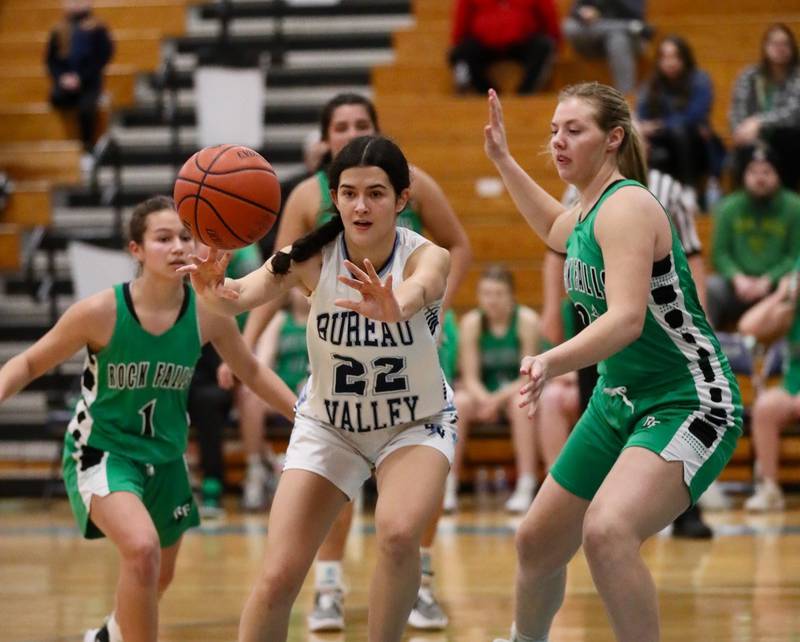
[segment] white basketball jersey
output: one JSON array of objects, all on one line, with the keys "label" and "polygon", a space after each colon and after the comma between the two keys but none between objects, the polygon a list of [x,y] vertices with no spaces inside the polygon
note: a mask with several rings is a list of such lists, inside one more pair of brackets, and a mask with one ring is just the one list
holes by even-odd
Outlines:
[{"label": "white basketball jersey", "polygon": [[[311,306],[306,333],[311,375],[297,405],[298,412],[350,433],[368,433],[419,421],[449,408],[448,391],[437,354],[436,336],[438,332],[441,300],[423,308],[407,321],[388,323],[372,320],[357,313],[334,305],[336,299],[360,300],[359,293],[338,281],[338,275],[351,276],[343,264],[348,257],[343,233],[322,249],[322,265],[319,283],[310,298]],[[387,263],[378,273],[383,281],[391,274],[395,289],[402,283],[405,263],[415,250],[428,241],[418,233],[397,227],[394,249]]]}]

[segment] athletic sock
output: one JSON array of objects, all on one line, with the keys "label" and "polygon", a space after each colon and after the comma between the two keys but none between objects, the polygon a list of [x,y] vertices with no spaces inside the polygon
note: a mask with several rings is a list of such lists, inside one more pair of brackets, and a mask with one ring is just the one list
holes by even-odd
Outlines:
[{"label": "athletic sock", "polygon": [[107,620],[106,625],[109,635],[109,642],[123,642],[123,638],[117,621],[116,620],[114,611],[109,616]]},{"label": "athletic sock", "polygon": [[432,552],[430,548],[426,547],[420,547],[421,573],[421,587],[430,587],[433,581]]},{"label": "athletic sock", "polygon": [[339,561],[317,561],[315,567],[315,586],[317,590],[341,589],[343,585],[342,578],[342,563]]},{"label": "athletic sock", "polygon": [[259,453],[252,453],[247,455],[247,465],[249,469],[258,468],[263,468],[264,466],[263,459]]},{"label": "athletic sock", "polygon": [[515,624],[512,624],[511,633],[511,642],[548,642],[548,635],[540,638],[535,638],[523,635],[517,629]]}]

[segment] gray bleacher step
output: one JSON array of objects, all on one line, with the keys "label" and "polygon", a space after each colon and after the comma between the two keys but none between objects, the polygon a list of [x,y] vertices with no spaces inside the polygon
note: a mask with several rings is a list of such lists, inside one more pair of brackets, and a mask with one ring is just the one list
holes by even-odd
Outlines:
[{"label": "gray bleacher step", "polygon": [[[39,302],[26,295],[4,295],[0,301],[0,329],[4,326],[18,325],[29,320],[32,324],[49,323],[49,302]],[[74,302],[74,298],[70,296],[58,296],[55,301],[59,315]]]},{"label": "gray bleacher step", "polygon": [[[165,126],[151,127],[126,127],[118,125],[112,128],[113,135],[121,145],[131,147],[157,145],[168,146],[172,144],[172,133],[169,127]],[[266,125],[263,130],[265,141],[276,143],[302,142],[310,133],[318,131],[317,123],[305,125]],[[199,146],[197,127],[180,127],[178,139],[181,145],[192,146]]]},{"label": "gray bleacher step", "polygon": [[[173,181],[176,175],[176,168],[170,165],[146,165],[144,166],[122,166],[121,176],[123,185],[135,186],[140,185],[161,185],[161,191],[171,194]],[[273,167],[282,182],[305,171],[303,163],[293,163],[291,164],[274,164]],[[114,168],[104,167],[98,171],[98,183],[103,187],[114,184]],[[84,179],[84,184],[88,184],[88,179]]]},{"label": "gray bleacher step", "polygon": [[[388,48],[366,48],[358,49],[329,50],[325,49],[301,51],[288,51],[284,58],[283,66],[297,69],[319,67],[360,68],[391,64],[396,59],[393,50]],[[193,53],[176,54],[174,60],[176,69],[183,71],[193,71],[197,66],[197,56]]]},{"label": "gray bleacher step", "polygon": [[[371,88],[360,85],[338,85],[334,86],[315,87],[271,88],[267,87],[265,94],[265,101],[271,106],[294,107],[315,107],[320,108],[330,99],[340,93],[351,92],[360,93],[371,98],[372,92]],[[178,105],[182,107],[194,107],[197,102],[195,89],[180,89],[176,94]],[[159,99],[156,92],[148,89],[144,91],[137,102],[137,106],[146,107],[157,105]]]},{"label": "gray bleacher step", "polygon": [[[341,35],[370,33],[383,34],[398,30],[411,28],[416,22],[412,15],[375,15],[371,16],[344,15],[324,17],[291,17],[283,19],[279,27],[284,35],[303,35],[310,34]],[[277,22],[274,18],[238,17],[229,21],[229,35],[234,36],[250,36],[257,35],[270,36],[276,33]],[[187,22],[187,36],[214,36],[221,32],[220,20],[198,18],[194,13]]]}]

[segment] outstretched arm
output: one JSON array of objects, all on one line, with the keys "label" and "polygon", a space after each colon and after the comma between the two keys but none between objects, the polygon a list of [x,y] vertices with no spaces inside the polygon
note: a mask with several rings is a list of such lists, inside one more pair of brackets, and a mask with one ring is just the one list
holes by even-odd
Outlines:
[{"label": "outstretched arm", "polygon": [[534,230],[549,246],[558,251],[564,251],[563,242],[551,238],[551,228],[555,222],[566,210],[562,204],[548,193],[526,173],[511,155],[508,146],[501,104],[495,90],[489,90],[489,123],[484,127],[485,143],[485,151],[490,160],[495,164],[517,208],[528,223]]},{"label": "outstretched arm", "polygon": [[299,266],[294,265],[286,275],[275,275],[272,270],[272,257],[259,268],[239,279],[225,278],[225,271],[231,255],[216,249],[211,249],[207,258],[192,256],[193,264],[182,267],[177,271],[189,273],[192,284],[201,302],[205,307],[219,315],[234,316],[258,306],[279,296],[295,286],[303,284],[303,276],[310,276],[313,260],[308,261]]},{"label": "outstretched arm", "polygon": [[372,319],[389,322],[396,322],[409,319],[426,305],[441,299],[444,293],[449,267],[449,252],[433,244],[425,244],[414,252],[407,267],[410,272],[396,290],[393,289],[391,274],[383,284],[370,260],[364,260],[364,269],[347,260],[345,264],[355,278],[339,276],[339,280],[360,293],[362,297],[362,301],[353,301],[346,299],[336,299],[335,305],[352,310]]},{"label": "outstretched arm", "polygon": [[[87,299],[77,302],[64,313],[53,328],[28,349],[12,358],[0,370],[0,402],[14,395],[34,380],[69,358],[88,344],[97,344],[104,340],[108,341],[113,330],[113,321],[109,324],[103,309],[103,301],[108,295],[105,291]],[[108,337],[100,337],[106,329]]]}]

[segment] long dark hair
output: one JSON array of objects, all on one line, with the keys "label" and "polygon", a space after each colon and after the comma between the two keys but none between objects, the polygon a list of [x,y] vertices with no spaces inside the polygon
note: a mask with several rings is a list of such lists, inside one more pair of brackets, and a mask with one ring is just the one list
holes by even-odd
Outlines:
[{"label": "long dark hair", "polygon": [[771,78],[772,71],[766,53],[766,44],[769,38],[774,31],[781,31],[788,37],[791,50],[791,56],[788,65],[788,74],[791,74],[797,68],[800,61],[799,57],[797,40],[793,31],[784,23],[777,22],[770,25],[765,31],[762,37],[761,44],[761,57],[759,65],[760,72],[767,77]]},{"label": "long dark hair", "polygon": [[[342,172],[354,167],[378,167],[386,173],[397,197],[410,186],[410,172],[408,163],[402,151],[392,140],[379,135],[356,137],[346,145],[332,162],[328,172],[329,184],[332,192],[337,192]],[[292,262],[303,262],[315,255],[326,245],[336,238],[344,228],[338,209],[331,220],[295,241],[288,252],[278,251],[271,260],[273,274],[287,274]]]},{"label": "long dark hair", "polygon": [[[320,116],[320,135],[322,141],[327,141],[329,137],[328,132],[336,109],[342,106],[349,105],[359,105],[364,107],[372,123],[376,133],[380,133],[378,118],[376,109],[372,101],[363,95],[352,92],[344,92],[333,96],[324,106]],[[330,150],[321,158],[318,170],[329,166],[332,160],[332,156]]]},{"label": "long dark hair", "polygon": [[688,42],[682,37],[678,35],[667,35],[658,45],[658,58],[664,44],[672,44],[676,48],[683,67],[678,77],[673,79],[666,76],[661,69],[657,61],[653,73],[646,84],[646,104],[649,117],[658,117],[663,115],[663,98],[666,93],[675,97],[675,106],[680,109],[684,108],[688,103],[690,98],[692,77],[697,68],[694,54]]}]

